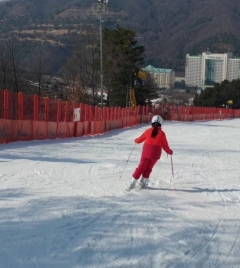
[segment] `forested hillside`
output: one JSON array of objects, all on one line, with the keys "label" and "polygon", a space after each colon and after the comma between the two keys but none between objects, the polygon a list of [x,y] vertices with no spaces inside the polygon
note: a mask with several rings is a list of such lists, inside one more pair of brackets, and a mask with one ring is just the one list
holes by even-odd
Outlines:
[{"label": "forested hillside", "polygon": [[[136,30],[139,43],[145,45],[146,49],[145,56],[145,60],[146,64],[152,64],[158,67],[173,68],[178,71],[184,71],[185,53],[200,53],[208,48],[213,52],[224,52],[230,49],[235,55],[239,55],[240,49],[240,33],[239,29],[240,21],[240,0],[234,0],[130,0],[109,0],[109,13],[104,19],[104,25],[108,27],[114,26],[118,24],[123,27],[128,27],[133,30]],[[20,40],[27,46],[27,43],[31,42],[33,49],[29,50],[30,55],[34,51],[34,47],[40,40],[46,44],[53,55],[58,54],[57,65],[54,69],[64,61],[64,56],[68,53],[71,46],[76,41],[75,37],[82,28],[89,24],[93,24],[98,27],[98,20],[91,13],[91,5],[98,1],[82,0],[10,0],[6,2],[0,2],[0,37],[1,41],[9,40],[10,37]],[[61,57],[58,55],[61,51]]]}]

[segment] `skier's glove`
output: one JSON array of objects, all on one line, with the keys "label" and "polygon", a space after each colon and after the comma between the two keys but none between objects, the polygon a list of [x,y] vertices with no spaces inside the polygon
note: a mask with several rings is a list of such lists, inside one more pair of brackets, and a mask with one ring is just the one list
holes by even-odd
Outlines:
[{"label": "skier's glove", "polygon": [[172,155],[173,153],[173,151],[171,149],[169,152],[169,155]]}]

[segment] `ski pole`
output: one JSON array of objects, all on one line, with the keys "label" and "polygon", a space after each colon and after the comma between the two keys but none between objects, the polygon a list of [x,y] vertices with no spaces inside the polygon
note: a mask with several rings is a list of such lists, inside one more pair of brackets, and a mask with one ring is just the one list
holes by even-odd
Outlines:
[{"label": "ski pole", "polygon": [[172,154],[171,156],[171,165],[172,169],[173,183],[173,189],[175,192],[176,188],[175,190],[174,179],[174,174],[173,165]]},{"label": "ski pole", "polygon": [[122,176],[124,171],[125,171],[125,169],[128,163],[134,149],[136,145],[136,144],[135,142],[133,149],[131,151],[126,163],[122,172],[119,178],[120,180]]}]

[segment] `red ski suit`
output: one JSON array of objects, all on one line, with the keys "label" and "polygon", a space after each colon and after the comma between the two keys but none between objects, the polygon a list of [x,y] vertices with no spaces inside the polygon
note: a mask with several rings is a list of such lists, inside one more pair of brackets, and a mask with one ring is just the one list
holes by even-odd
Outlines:
[{"label": "red ski suit", "polygon": [[172,154],[172,150],[169,147],[167,139],[165,134],[162,130],[161,127],[158,127],[158,133],[156,137],[152,138],[151,135],[154,127],[150,127],[152,128],[147,129],[142,135],[135,140],[136,143],[142,143],[144,140],[145,142],[143,146],[142,153],[139,165],[138,166],[132,176],[133,178],[138,179],[139,179],[142,174],[142,177],[148,179],[152,171],[152,169],[160,157],[161,157],[162,149],[163,148],[166,153],[171,154]]}]

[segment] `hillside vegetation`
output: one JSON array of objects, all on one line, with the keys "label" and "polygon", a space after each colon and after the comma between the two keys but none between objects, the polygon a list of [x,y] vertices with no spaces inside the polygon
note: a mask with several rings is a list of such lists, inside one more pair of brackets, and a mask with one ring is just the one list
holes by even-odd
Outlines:
[{"label": "hillside vegetation", "polygon": [[[111,0],[108,14],[104,19],[104,25],[108,27],[116,26],[116,24],[136,30],[139,43],[146,46],[145,59],[145,63],[154,65],[158,67],[172,68],[178,71],[184,71],[185,53],[200,53],[208,48],[213,52],[224,52],[230,49],[235,55],[239,55],[240,47],[240,33],[239,29],[240,21],[240,0],[234,0],[130,0]],[[26,45],[30,42],[33,49],[30,49],[29,54],[34,53],[34,48],[40,41],[50,50],[54,51],[54,55],[58,55],[57,63],[55,69],[64,61],[64,57],[69,51],[72,45],[77,42],[76,36],[87,24],[93,24],[99,27],[97,17],[91,14],[91,5],[98,1],[80,0],[12,0],[5,2],[0,2],[0,41],[3,42],[12,38],[20,40]]]}]

